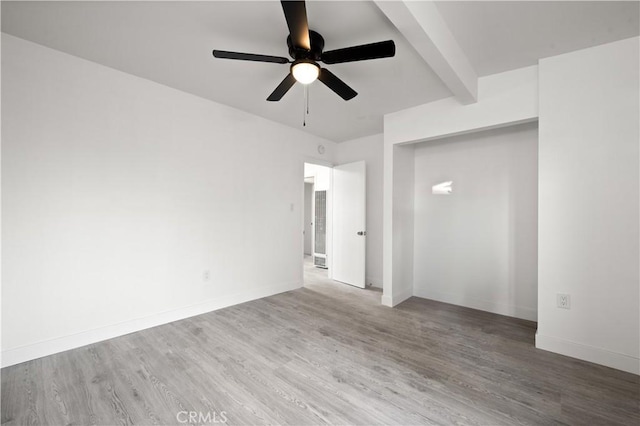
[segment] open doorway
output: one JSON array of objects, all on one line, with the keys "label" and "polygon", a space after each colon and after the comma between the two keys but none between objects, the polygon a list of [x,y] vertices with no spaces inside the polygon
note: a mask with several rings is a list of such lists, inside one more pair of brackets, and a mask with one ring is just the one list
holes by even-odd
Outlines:
[{"label": "open doorway", "polygon": [[331,168],[326,166],[304,163],[304,238],[303,251],[304,267],[304,282],[315,281],[330,278],[330,256],[331,236],[329,230],[332,213],[331,208]]},{"label": "open doorway", "polygon": [[303,229],[304,241],[303,247],[305,263],[304,271],[316,278],[323,278],[361,288],[366,288],[366,165],[364,160],[331,167],[307,163],[304,164],[304,176],[305,184]]}]

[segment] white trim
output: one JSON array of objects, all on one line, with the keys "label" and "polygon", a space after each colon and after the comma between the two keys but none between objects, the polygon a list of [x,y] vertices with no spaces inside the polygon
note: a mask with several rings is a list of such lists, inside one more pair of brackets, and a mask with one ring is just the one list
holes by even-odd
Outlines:
[{"label": "white trim", "polygon": [[418,141],[412,141],[404,143],[400,143],[396,145],[407,145],[417,143],[428,142],[448,138],[470,134],[516,126],[529,123],[539,122],[539,117],[529,117],[524,119],[490,125],[482,127],[478,127],[470,129],[452,133],[432,136]]},{"label": "white trim", "polygon": [[399,294],[393,296],[383,295],[381,298],[381,304],[388,307],[395,307],[409,298],[413,296],[412,289],[407,289]]},{"label": "white trim", "polygon": [[393,307],[392,302],[392,300],[390,296],[386,295],[383,294],[381,297],[381,305],[389,307]]},{"label": "white trim", "polygon": [[[334,168],[334,163],[325,159],[322,159],[310,156],[303,156],[302,160],[303,166],[304,168],[304,163],[308,163],[310,164],[322,166],[330,168]],[[304,170],[303,173],[304,175]]]},{"label": "white trim", "polygon": [[72,349],[161,325],[213,311],[234,305],[296,289],[302,287],[299,281],[285,284],[266,286],[209,300],[193,305],[152,315],[73,334],[2,351],[2,367],[9,366]]},{"label": "white trim", "polygon": [[640,359],[638,358],[623,354],[609,351],[601,348],[590,346],[550,336],[542,335],[536,332],[535,341],[536,348],[548,351],[602,365],[634,374],[640,375]]},{"label": "white trim", "polygon": [[410,287],[409,289],[406,289],[398,294],[394,295],[393,295],[392,299],[393,305],[394,307],[398,305],[413,296],[413,291]]},{"label": "white trim", "polygon": [[[330,169],[329,176],[329,188],[327,192],[326,208],[327,212],[325,233],[326,237],[326,254],[325,265],[327,272],[327,278],[332,280],[332,260],[333,254],[332,250],[333,232],[332,212],[333,206],[332,202],[333,198],[333,170],[334,164],[329,161],[312,157],[304,156],[302,163],[302,170],[303,182],[305,178],[304,174],[305,164],[320,166]],[[312,231],[312,258],[315,245],[315,219]],[[312,198],[312,215],[315,211],[315,194],[316,180],[314,176],[314,195]],[[300,272],[302,279],[304,283],[304,256],[300,268]],[[302,192],[303,206],[304,204],[304,185],[303,183]],[[302,245],[304,248],[304,234],[301,235]],[[304,228],[304,211],[302,212],[303,222],[303,230]]]},{"label": "white trim", "polygon": [[414,289],[414,296],[471,308],[494,313],[502,315],[514,317],[532,321],[537,321],[537,309],[520,306],[503,304],[485,300],[470,298],[463,294],[428,291],[424,289]]}]

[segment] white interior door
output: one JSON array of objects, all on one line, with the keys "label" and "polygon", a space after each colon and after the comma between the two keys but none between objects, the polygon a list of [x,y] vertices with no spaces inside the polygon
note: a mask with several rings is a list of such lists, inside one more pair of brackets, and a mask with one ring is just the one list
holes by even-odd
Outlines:
[{"label": "white interior door", "polygon": [[364,160],[334,167],[333,172],[333,246],[332,279],[365,289],[366,229],[366,181],[365,174],[366,168]]}]

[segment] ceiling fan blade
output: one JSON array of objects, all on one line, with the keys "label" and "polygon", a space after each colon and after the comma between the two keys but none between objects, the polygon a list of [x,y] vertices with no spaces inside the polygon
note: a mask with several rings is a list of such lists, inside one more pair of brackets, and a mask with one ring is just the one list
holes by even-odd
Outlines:
[{"label": "ceiling fan blade", "polygon": [[319,74],[318,79],[337,94],[345,100],[349,100],[357,96],[357,92],[356,92],[350,87],[326,68],[322,68]]},{"label": "ceiling fan blade", "polygon": [[382,58],[391,57],[395,56],[395,43],[391,40],[390,40],[380,42],[356,46],[324,52],[323,51],[321,60],[325,63],[330,64],[358,61]]},{"label": "ceiling fan blade", "polygon": [[263,62],[267,62],[284,64],[289,63],[288,59],[284,57],[245,53],[216,50],[213,50],[213,56],[217,58],[240,60]]},{"label": "ceiling fan blade", "polygon": [[293,46],[304,49],[311,50],[308,23],[306,11],[305,1],[290,1],[282,0],[281,2],[286,21],[288,26]]},{"label": "ceiling fan blade", "polygon": [[296,81],[292,74],[290,72],[277,87],[269,96],[266,101],[279,101],[288,91],[295,83]]}]

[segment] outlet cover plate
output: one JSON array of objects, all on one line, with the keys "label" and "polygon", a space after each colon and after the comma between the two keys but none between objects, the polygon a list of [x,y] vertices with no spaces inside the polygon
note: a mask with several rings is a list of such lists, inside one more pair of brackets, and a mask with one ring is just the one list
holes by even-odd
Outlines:
[{"label": "outlet cover plate", "polygon": [[569,294],[564,294],[558,293],[557,296],[557,307],[559,308],[566,309],[570,309],[571,305],[571,299]]}]

